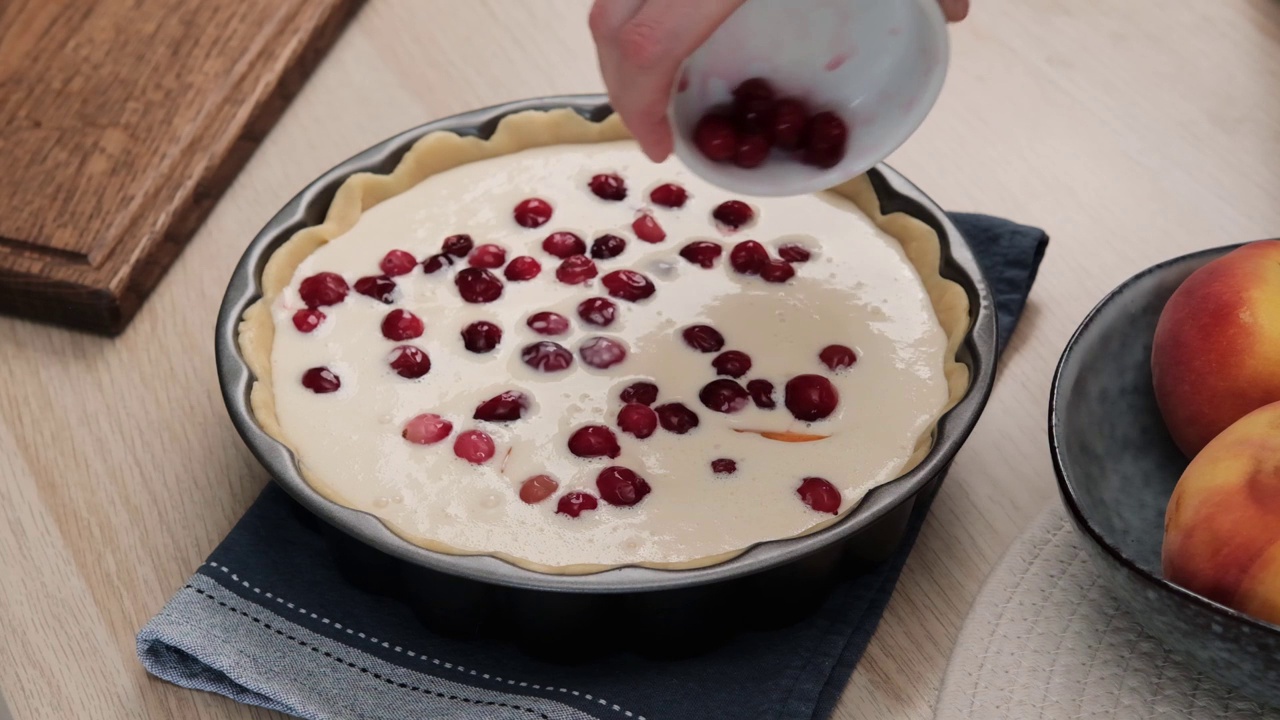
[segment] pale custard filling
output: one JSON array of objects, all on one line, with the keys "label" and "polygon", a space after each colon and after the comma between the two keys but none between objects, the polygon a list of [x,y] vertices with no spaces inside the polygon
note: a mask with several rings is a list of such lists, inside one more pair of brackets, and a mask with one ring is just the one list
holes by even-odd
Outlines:
[{"label": "pale custard filling", "polygon": [[[306,256],[270,307],[275,330],[270,360],[278,425],[307,477],[340,503],[374,514],[410,541],[445,552],[498,555],[544,569],[621,565],[680,566],[736,552],[763,541],[798,536],[834,518],[803,505],[796,492],[803,477],[825,477],[842,492],[841,514],[850,511],[869,490],[899,476],[922,436],[930,433],[951,396],[946,374],[948,342],[921,279],[898,243],[848,200],[834,194],[765,199],[731,195],[700,180],[673,158],[654,165],[626,140],[596,144],[541,147],[461,165],[434,175],[362,212],[354,226]],[[406,250],[420,260],[440,251],[442,239],[457,232],[539,260],[543,272],[531,282],[506,282],[501,299],[479,306],[461,301],[449,271],[428,275],[419,269],[395,279],[401,299],[391,306],[353,292],[310,334],[296,331],[290,318],[301,307],[298,282],[320,271],[338,272],[349,281],[379,273],[378,262],[390,249]],[[657,284],[654,296],[636,303],[617,301],[620,316],[608,329],[581,323],[574,308],[586,297],[606,295],[599,278],[586,285],[565,285],[554,278],[559,261],[541,250],[542,239],[555,230],[571,230],[587,240],[608,232],[627,239],[625,253],[596,263],[601,274],[624,267],[642,272]],[[659,404],[679,400],[699,415],[699,427],[685,435],[660,430],[643,440],[618,432],[622,455],[613,460],[576,458],[565,447],[570,433],[582,424],[616,425],[620,389],[641,378],[660,387]],[[725,347],[748,353],[753,367],[739,382],[761,377],[774,383],[777,408],[717,414],[700,403],[698,390],[716,377],[709,355],[692,350],[680,337],[684,326],[710,324],[725,337]],[[621,339],[629,349],[628,359],[608,370],[591,369],[578,358],[567,372],[548,374],[526,367],[519,353],[529,343],[551,338],[573,351],[595,334]],[[633,508],[605,504],[574,519],[555,512],[558,496],[574,489],[596,494],[595,475],[613,463],[643,475],[653,491]],[[494,437],[498,454],[483,466],[455,458],[450,440],[423,447],[401,438],[403,424],[423,411],[450,418],[455,433],[478,427]],[[776,257],[779,245],[798,242],[814,254],[785,285],[735,273],[727,261],[730,248],[745,238],[758,240]],[[398,344],[381,336],[380,322],[392,308],[408,309],[426,321],[425,335],[411,342],[429,354],[433,368],[418,381],[405,380],[388,369],[387,354]],[[832,379],[842,398],[834,415],[814,423],[798,422],[783,405],[783,385],[801,372],[823,374]],[[535,402],[523,419],[505,424],[471,420],[477,404],[505,390],[521,390]],[[500,325],[504,339],[495,351],[481,355],[464,350],[460,329],[481,318]],[[754,207],[755,221],[730,233],[710,219],[715,205],[735,197]],[[514,205],[536,195],[555,206],[552,220],[538,229],[523,229],[511,219]],[[534,474],[550,474],[561,484],[555,496],[533,506],[518,499],[520,483]],[[591,175],[615,172],[627,181],[628,197],[619,203],[599,199],[586,188]],[[525,326],[529,314],[546,309],[571,320],[570,334],[546,339]],[[708,270],[678,256],[683,245],[698,239],[718,241],[726,250]],[[657,208],[647,201],[651,188],[670,181],[684,186],[691,196],[682,209]],[[818,362],[818,351],[835,342],[857,351],[855,366],[835,374]],[[327,366],[342,379],[340,391],[314,394],[298,379],[314,366]],[[639,242],[630,225],[640,209],[649,209],[668,235],[664,243]],[[739,429],[798,432],[831,436],[818,442],[780,443]],[[709,467],[716,457],[735,460],[737,473],[717,476]]]}]

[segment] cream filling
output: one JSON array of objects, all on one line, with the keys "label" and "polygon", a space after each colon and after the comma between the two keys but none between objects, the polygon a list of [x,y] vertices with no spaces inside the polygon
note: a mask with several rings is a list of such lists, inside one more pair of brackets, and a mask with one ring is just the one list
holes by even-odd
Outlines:
[{"label": "cream filling", "polygon": [[[871,489],[899,476],[922,434],[929,433],[950,398],[944,370],[948,343],[921,280],[898,243],[847,200],[834,194],[762,199],[742,196],[757,212],[752,225],[725,233],[710,219],[713,207],[732,196],[698,179],[673,158],[654,165],[628,140],[584,146],[543,147],[470,163],[436,174],[365,211],[351,229],[308,255],[270,308],[276,326],[271,359],[277,417],[305,472],[351,507],[372,513],[415,542],[453,552],[497,554],[548,567],[685,564],[800,534],[833,519],[800,503],[796,490],[803,477],[823,476],[841,490],[843,514]],[[396,247],[421,259],[439,251],[443,237],[459,232],[507,248],[507,259],[527,253],[543,263],[542,275],[530,282],[507,282],[500,300],[479,306],[461,302],[449,272],[398,276],[400,299],[391,307],[353,291],[311,335],[292,326],[299,281],[319,271],[338,272],[349,281],[379,273],[378,261]],[[608,231],[629,241],[621,257],[596,261],[601,275],[620,267],[638,270],[656,282],[656,294],[636,304],[618,300],[619,319],[606,330],[582,324],[574,309],[586,297],[606,294],[598,278],[585,286],[562,285],[553,275],[559,261],[541,250],[541,240],[554,230],[572,230],[587,241]],[[571,431],[584,424],[616,425],[620,389],[643,378],[661,388],[658,404],[679,400],[700,415],[700,426],[684,436],[663,431],[643,440],[618,432],[622,453],[616,460],[577,458],[565,446]],[[681,340],[680,329],[697,322],[711,325],[754,362],[747,377],[773,381],[778,409],[721,414],[702,406],[697,393],[715,377],[710,355],[694,351]],[[610,463],[634,469],[653,489],[636,507],[601,506],[574,519],[554,513],[559,494],[574,490],[596,491],[595,476]],[[404,422],[422,412],[439,413],[454,422],[454,434],[475,427],[493,435],[498,454],[482,467],[455,458],[451,439],[432,446],[413,445],[400,437]],[[796,241],[814,253],[783,286],[740,275],[729,268],[728,250],[741,239],[756,239],[770,249]],[[387,354],[397,343],[381,337],[380,321],[392,307],[408,309],[424,320],[427,332],[413,343],[429,353],[433,369],[419,381],[405,381],[387,367]],[[840,391],[840,406],[830,418],[811,424],[796,420],[781,402],[786,379],[803,372],[828,375]],[[536,403],[519,422],[493,423],[470,419],[477,404],[505,390],[521,390]],[[521,347],[551,338],[576,352],[573,369],[549,375],[529,369],[520,359]],[[587,367],[576,354],[579,343],[595,334],[619,338],[630,348],[626,362],[604,371]],[[481,318],[504,328],[502,345],[484,356],[464,350],[460,328]],[[535,230],[513,222],[511,208],[531,195],[548,199],[556,209],[550,222]],[[716,240],[726,248],[713,270],[702,269],[678,257],[680,247],[695,239]],[[622,203],[599,200],[586,188],[590,176],[613,171],[625,178],[630,194]],[[558,493],[535,506],[522,503],[517,492],[523,479],[545,472],[560,481]],[[569,335],[546,338],[527,328],[525,318],[541,309],[559,312],[571,320]],[[691,195],[682,210],[650,207],[648,191],[662,182],[679,182]],[[319,396],[300,385],[302,372],[322,364],[341,376],[341,390]],[[833,342],[855,348],[857,365],[833,375],[816,359],[820,349]],[[668,235],[659,245],[638,241],[629,225],[641,208],[649,207]],[[781,443],[734,429],[785,431],[830,435],[825,441]],[[738,462],[734,476],[715,476],[709,462],[722,456]]]}]

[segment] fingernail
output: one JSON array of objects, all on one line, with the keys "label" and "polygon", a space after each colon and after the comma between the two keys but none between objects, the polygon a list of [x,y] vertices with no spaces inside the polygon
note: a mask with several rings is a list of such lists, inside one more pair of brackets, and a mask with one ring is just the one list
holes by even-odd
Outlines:
[{"label": "fingernail", "polygon": [[671,147],[669,142],[663,142],[659,140],[650,140],[641,143],[642,152],[652,161],[656,163],[661,162],[671,153]]},{"label": "fingernail", "polygon": [[660,139],[654,141],[650,150],[646,153],[653,162],[662,162],[674,151],[673,139],[669,128]]},{"label": "fingernail", "polygon": [[648,158],[655,163],[659,163],[665,160],[670,155],[670,151],[660,151],[656,149],[646,149],[645,153]]}]

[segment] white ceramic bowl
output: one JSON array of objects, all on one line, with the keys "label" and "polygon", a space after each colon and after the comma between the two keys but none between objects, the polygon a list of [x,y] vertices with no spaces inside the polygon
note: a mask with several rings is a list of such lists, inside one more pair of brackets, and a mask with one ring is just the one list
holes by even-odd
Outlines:
[{"label": "white ceramic bowl", "polygon": [[[668,110],[675,137],[675,154],[700,177],[728,190],[756,196],[796,195],[826,189],[859,175],[887,157],[920,126],[941,91],[949,60],[949,44],[945,19],[936,0],[747,0],[684,64]],[[757,76],[768,78],[781,95],[797,96],[809,103],[811,110],[830,109],[841,115],[851,127],[844,161],[829,169],[807,166],[775,150],[764,164],[752,170],[710,161],[692,145],[693,127],[708,108],[729,103],[732,89],[742,80]]]}]

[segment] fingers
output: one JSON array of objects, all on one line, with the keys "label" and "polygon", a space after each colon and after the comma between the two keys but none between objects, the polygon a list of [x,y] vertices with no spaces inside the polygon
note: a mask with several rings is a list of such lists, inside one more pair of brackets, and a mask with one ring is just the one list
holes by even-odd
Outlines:
[{"label": "fingers", "polygon": [[959,22],[967,17],[969,10],[970,0],[939,0],[942,9],[945,17],[948,22]]},{"label": "fingers", "polygon": [[[673,145],[672,131],[665,114],[679,67],[745,0],[595,0],[589,15],[589,25],[596,44],[600,68],[612,105],[650,159],[659,163],[671,153]],[[948,22],[958,22],[968,15],[971,0],[938,0]]]},{"label": "fingers", "polygon": [[673,139],[665,113],[679,66],[744,0],[598,0],[591,12],[591,28],[597,43],[601,68],[613,107],[636,138],[646,155],[656,162],[665,159],[672,151]]},{"label": "fingers", "polygon": [[640,7],[644,4],[644,0],[595,0],[589,13],[588,23],[594,39],[598,43],[606,39],[619,27],[634,16]]}]

